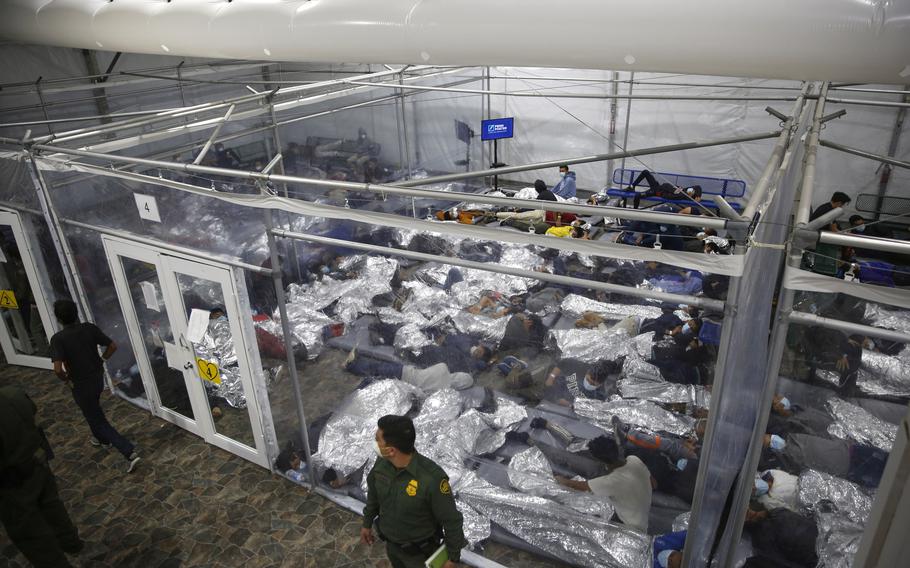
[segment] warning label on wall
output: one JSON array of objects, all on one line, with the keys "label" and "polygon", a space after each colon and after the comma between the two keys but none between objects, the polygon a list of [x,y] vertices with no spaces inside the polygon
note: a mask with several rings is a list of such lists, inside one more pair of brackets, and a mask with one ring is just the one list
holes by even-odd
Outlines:
[{"label": "warning label on wall", "polygon": [[201,358],[197,358],[196,361],[199,374],[201,378],[217,385],[221,385],[221,377],[219,368],[216,364]]},{"label": "warning label on wall", "polygon": [[18,309],[19,307],[13,291],[11,290],[0,290],[0,308],[13,309]]}]

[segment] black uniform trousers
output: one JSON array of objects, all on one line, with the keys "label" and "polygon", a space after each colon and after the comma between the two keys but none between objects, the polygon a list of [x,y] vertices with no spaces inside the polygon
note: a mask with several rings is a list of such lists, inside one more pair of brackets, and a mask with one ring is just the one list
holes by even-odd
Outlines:
[{"label": "black uniform trousers", "polygon": [[55,478],[47,465],[36,465],[31,474],[18,485],[0,488],[0,516],[10,539],[35,568],[67,568],[71,566],[64,553],[75,553],[81,550],[83,545],[62,501],[59,497]]}]

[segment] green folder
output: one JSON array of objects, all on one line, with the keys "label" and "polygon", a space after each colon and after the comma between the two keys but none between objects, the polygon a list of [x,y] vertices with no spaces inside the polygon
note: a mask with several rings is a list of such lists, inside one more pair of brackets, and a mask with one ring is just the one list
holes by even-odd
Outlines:
[{"label": "green folder", "polygon": [[449,559],[448,553],[445,544],[442,544],[425,562],[426,568],[441,568]]}]

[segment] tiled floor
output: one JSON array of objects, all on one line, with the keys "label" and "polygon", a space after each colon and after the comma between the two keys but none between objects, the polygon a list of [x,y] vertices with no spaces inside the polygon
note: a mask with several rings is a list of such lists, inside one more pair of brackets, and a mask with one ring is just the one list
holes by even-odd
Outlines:
[{"label": "tiled floor", "polygon": [[[39,407],[39,422],[44,425],[57,456],[52,463],[64,501],[87,546],[73,562],[73,566],[96,567],[273,567],[389,567],[382,546],[368,547],[359,543],[359,517],[251,463],[204,443],[198,438],[109,394],[103,395],[103,405],[112,424],[137,444],[144,459],[136,472],[126,475],[124,459],[115,451],[91,447],[89,432],[66,387],[49,372],[0,364],[0,385],[13,384],[24,387]],[[492,543],[483,554],[506,565],[525,568],[546,568],[556,564]],[[26,566],[25,561],[0,530],[0,568]]]}]

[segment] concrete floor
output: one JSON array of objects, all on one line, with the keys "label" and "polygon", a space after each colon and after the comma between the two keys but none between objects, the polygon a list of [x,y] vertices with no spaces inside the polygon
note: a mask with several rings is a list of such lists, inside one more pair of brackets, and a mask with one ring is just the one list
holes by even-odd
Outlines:
[{"label": "concrete floor", "polygon": [[[58,457],[52,462],[62,497],[87,547],[70,561],[77,567],[239,567],[389,567],[381,545],[368,547],[359,543],[360,517],[342,509],[327,500],[238,457],[206,444],[195,436],[107,393],[101,400],[111,423],[136,444],[143,459],[135,473],[125,474],[125,462],[118,452],[90,446],[90,433],[67,390],[50,372],[0,364],[0,385],[14,384],[25,389],[37,404],[39,423],[43,424]],[[558,565],[491,542],[483,554],[509,567],[541,568]],[[28,566],[4,532],[0,530],[0,568]]]}]

